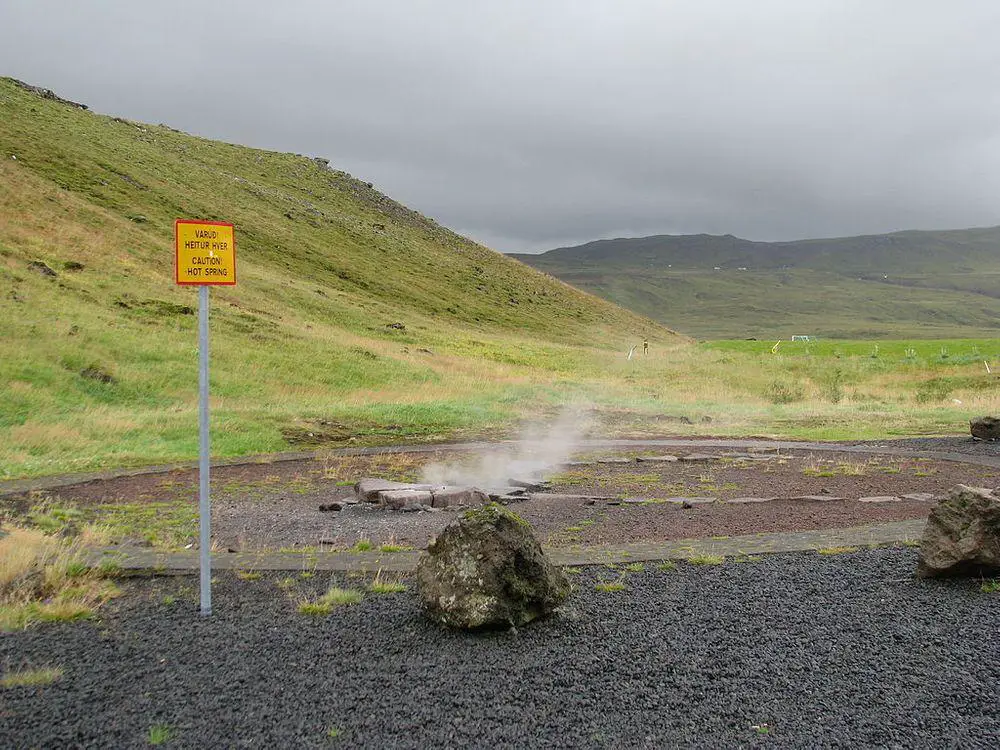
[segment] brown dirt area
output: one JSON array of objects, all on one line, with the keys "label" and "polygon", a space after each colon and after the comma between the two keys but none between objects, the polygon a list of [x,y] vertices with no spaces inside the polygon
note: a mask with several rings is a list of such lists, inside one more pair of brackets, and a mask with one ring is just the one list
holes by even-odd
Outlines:
[{"label": "brown dirt area", "polygon": [[[919,458],[795,450],[756,462],[727,456],[724,449],[697,449],[718,458],[703,462],[593,464],[569,467],[551,476],[551,493],[644,499],[648,502],[614,504],[541,496],[511,506],[532,524],[542,542],[555,546],[589,546],[614,543],[732,536],[750,533],[834,528],[927,517],[932,502],[859,503],[858,497],[915,493],[941,494],[956,483],[990,487],[1000,486],[1000,469]],[[219,549],[248,550],[351,546],[359,540],[421,548],[457,515],[454,511],[402,513],[362,504],[337,512],[320,512],[317,506],[352,494],[351,485],[362,476],[418,482],[421,465],[432,462],[468,461],[470,456],[443,450],[430,453],[396,453],[220,467],[212,471],[213,537]],[[126,504],[194,509],[197,505],[197,471],[186,469],[166,473],[102,480],[56,490],[4,498],[0,506],[8,515],[23,515],[36,505],[80,508],[97,520],[105,510]],[[834,496],[844,500],[814,501],[780,499],[758,504],[729,504],[724,501],[744,496],[786,498],[802,495]],[[722,501],[685,508],[665,498],[707,496]],[[633,457],[652,451],[605,454]],[[190,541],[195,542],[198,530],[192,523]]]}]

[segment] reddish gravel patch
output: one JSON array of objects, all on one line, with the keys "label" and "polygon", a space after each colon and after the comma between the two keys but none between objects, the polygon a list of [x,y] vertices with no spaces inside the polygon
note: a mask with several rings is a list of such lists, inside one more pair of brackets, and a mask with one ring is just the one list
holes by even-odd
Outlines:
[{"label": "reddish gravel patch", "polygon": [[[768,460],[752,461],[729,457],[701,462],[596,464],[570,467],[553,478],[552,492],[651,499],[650,504],[588,504],[578,499],[531,498],[513,507],[529,521],[543,541],[558,546],[665,540],[841,527],[926,517],[932,503],[906,501],[874,504],[856,502],[859,497],[916,493],[941,494],[957,483],[991,487],[1000,486],[1000,469],[928,459],[796,450]],[[244,550],[311,546],[323,543],[347,548],[359,540],[422,547],[456,516],[454,512],[400,513],[362,505],[338,512],[319,512],[318,506],[350,494],[353,481],[364,475],[414,482],[423,464],[463,457],[443,451],[429,454],[384,454],[214,468],[213,473],[213,531],[218,547]],[[117,503],[197,503],[197,471],[183,470],[164,474],[127,477],[87,483],[43,494],[53,503],[94,508]],[[786,498],[800,495],[840,496],[841,502],[774,500],[768,503],[732,505],[721,502],[686,508],[654,500],[682,496],[708,496],[725,500],[749,496]],[[23,512],[42,499],[41,493],[0,500],[9,511]],[[698,452],[721,457],[729,451],[698,448]]]}]

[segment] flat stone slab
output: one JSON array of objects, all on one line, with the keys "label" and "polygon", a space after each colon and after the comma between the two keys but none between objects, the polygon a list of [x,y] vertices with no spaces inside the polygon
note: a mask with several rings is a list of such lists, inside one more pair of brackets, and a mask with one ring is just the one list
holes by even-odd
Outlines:
[{"label": "flat stone slab", "polygon": [[712,454],[696,453],[692,453],[679,457],[679,461],[692,462],[705,462],[717,460],[720,457]]},{"label": "flat stone slab", "polygon": [[749,504],[770,502],[778,499],[774,497],[739,497],[737,498],[732,498],[724,502],[728,504]]},{"label": "flat stone slab", "polygon": [[568,461],[561,464],[561,466],[566,467],[580,467],[591,466],[596,465],[597,461]]},{"label": "flat stone slab", "polygon": [[825,502],[842,501],[846,499],[839,496],[821,494],[823,495],[804,495],[787,498],[792,501],[815,502]]},{"label": "flat stone slab", "polygon": [[365,502],[379,502],[379,493],[392,490],[415,490],[428,491],[434,489],[434,485],[404,483],[376,478],[362,478],[354,486],[355,494],[358,499]]},{"label": "flat stone slab", "polygon": [[433,493],[429,490],[407,489],[391,489],[378,492],[379,503],[392,510],[419,510],[425,507],[433,507]]},{"label": "flat stone slab", "polygon": [[679,460],[677,456],[671,455],[662,455],[658,456],[640,456],[636,458],[636,462],[657,463],[669,463],[676,462]]},{"label": "flat stone slab", "polygon": [[883,503],[900,502],[902,498],[894,496],[868,496],[864,497],[858,498],[858,502],[863,503]]},{"label": "flat stone slab", "polygon": [[697,496],[695,497],[672,497],[664,498],[663,500],[668,503],[693,506],[694,505],[714,503],[718,501],[718,498],[705,496]]},{"label": "flat stone slab", "polygon": [[932,493],[910,493],[902,495],[902,499],[905,500],[920,502],[934,502],[940,499],[939,496]]},{"label": "flat stone slab", "polygon": [[432,491],[432,507],[439,508],[471,507],[482,506],[491,500],[488,495],[480,489],[473,487],[446,486]]},{"label": "flat stone slab", "polygon": [[607,458],[599,459],[595,462],[598,464],[628,464],[633,462],[633,460],[629,458],[621,457],[616,457],[612,458]]}]

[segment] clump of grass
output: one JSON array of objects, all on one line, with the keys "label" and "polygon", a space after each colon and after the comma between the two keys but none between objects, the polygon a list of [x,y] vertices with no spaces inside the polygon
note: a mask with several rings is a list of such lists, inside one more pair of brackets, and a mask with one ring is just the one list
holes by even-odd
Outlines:
[{"label": "clump of grass", "polygon": [[726,559],[724,556],[705,553],[698,553],[688,558],[688,563],[694,565],[720,565],[724,563]]},{"label": "clump of grass", "polygon": [[338,727],[330,727],[327,732],[327,737],[330,739],[337,739],[341,737],[344,731]]},{"label": "clump of grass", "polygon": [[361,553],[371,551],[374,547],[373,543],[367,538],[357,539],[354,545],[350,548],[350,552],[355,553]]},{"label": "clump of grass", "polygon": [[100,571],[85,565],[77,543],[51,537],[38,529],[10,528],[6,536],[0,539],[0,631],[23,629],[34,623],[72,620],[90,616],[96,607],[119,593],[115,586],[104,579]]},{"label": "clump of grass", "polygon": [[162,603],[165,605],[170,606],[176,603],[176,596],[171,594],[167,594],[162,597]]},{"label": "clump of grass", "polygon": [[378,551],[381,553],[395,553],[412,550],[413,546],[398,544],[392,541],[388,543],[378,546]]},{"label": "clump of grass", "polygon": [[906,547],[911,547],[911,548],[920,546],[920,540],[914,539],[908,539],[910,538],[902,540],[901,544]]},{"label": "clump of grass", "polygon": [[285,590],[289,590],[293,588],[297,585],[297,581],[291,577],[285,577],[280,579],[276,584],[279,589]]},{"label": "clump of grass", "polygon": [[858,551],[858,547],[852,546],[833,546],[829,547],[821,548],[817,550],[818,554],[825,555],[835,555],[853,553]]},{"label": "clump of grass", "polygon": [[656,566],[656,570],[663,572],[672,572],[677,570],[677,566],[675,562],[670,560],[665,560],[661,562]]},{"label": "clump of grass", "polygon": [[174,731],[169,725],[163,724],[157,724],[150,727],[147,737],[147,742],[151,745],[157,746],[166,743],[174,737]]},{"label": "clump of grass", "polygon": [[600,581],[595,584],[595,591],[607,593],[614,592],[619,592],[625,590],[626,586],[622,578],[612,581]]},{"label": "clump of grass", "polygon": [[262,573],[258,571],[245,571],[241,570],[236,572],[237,577],[242,580],[247,581],[256,581],[261,579]]},{"label": "clump of grass", "polygon": [[625,565],[623,569],[628,572],[635,573],[639,573],[645,571],[645,565],[640,562],[628,563],[630,564]]},{"label": "clump of grass", "polygon": [[990,579],[984,581],[980,587],[982,592],[989,594],[1000,592],[1000,580],[996,579]]},{"label": "clump of grass", "polygon": [[379,594],[401,593],[407,590],[407,586],[400,580],[388,580],[382,579],[381,570],[377,572],[375,579],[369,585],[369,589],[372,593]]},{"label": "clump of grass", "polygon": [[0,688],[32,687],[48,685],[60,679],[65,671],[60,667],[43,667],[32,669],[21,669],[6,673],[0,678]]},{"label": "clump of grass", "polygon": [[314,600],[305,599],[298,604],[298,613],[310,615],[328,615],[334,607],[351,605],[359,603],[363,598],[363,592],[356,589],[345,589],[337,587],[331,587],[326,593]]},{"label": "clump of grass", "polygon": [[564,567],[562,569],[565,574],[570,575],[578,575],[582,573],[582,569],[575,567]]}]

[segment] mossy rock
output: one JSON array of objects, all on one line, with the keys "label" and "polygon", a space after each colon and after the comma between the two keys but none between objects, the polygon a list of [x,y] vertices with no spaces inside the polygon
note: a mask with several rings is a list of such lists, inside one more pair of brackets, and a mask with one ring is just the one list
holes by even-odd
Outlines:
[{"label": "mossy rock", "polygon": [[527,521],[495,502],[467,512],[443,530],[421,557],[417,569],[418,588],[425,611],[433,620],[448,626],[468,629],[519,626],[550,613],[568,598],[571,586],[563,572],[548,560]]}]

